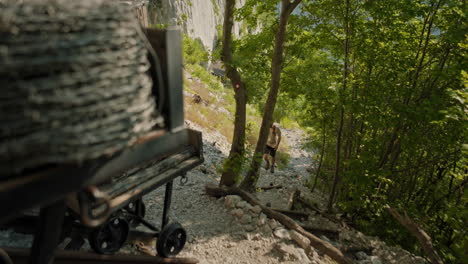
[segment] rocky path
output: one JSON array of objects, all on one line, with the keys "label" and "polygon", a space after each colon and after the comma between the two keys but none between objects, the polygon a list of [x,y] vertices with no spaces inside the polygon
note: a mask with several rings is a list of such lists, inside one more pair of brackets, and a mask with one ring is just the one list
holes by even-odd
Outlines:
[{"label": "rocky path", "polygon": [[[205,194],[204,187],[206,183],[218,183],[220,178],[218,169],[229,150],[229,143],[222,135],[214,131],[210,131],[191,123],[187,123],[189,127],[203,132],[204,153],[205,161],[203,165],[187,173],[188,182],[182,186],[178,180],[175,181],[170,216],[171,221],[180,223],[187,231],[188,242],[179,256],[196,258],[202,263],[225,264],[254,263],[328,263],[325,259],[317,256],[317,260],[310,260],[302,250],[289,241],[287,232],[275,221],[269,221],[264,215],[244,202],[242,210],[234,204],[227,206],[224,198],[217,200]],[[309,158],[309,154],[299,149],[293,152],[290,167],[272,174],[262,169],[261,184],[268,184],[273,181],[284,186],[301,185]],[[158,226],[161,222],[164,188],[160,188],[144,197],[146,208],[146,219]],[[0,246],[30,247],[32,241],[29,235],[18,234],[10,230],[0,231]],[[285,190],[273,190],[263,193],[258,197],[266,202],[270,200],[275,201],[287,195]],[[292,150],[301,144],[301,134],[293,131],[285,131],[286,141],[290,142]],[[134,254],[141,248],[139,243],[127,244],[121,251],[125,253]],[[151,247],[147,244],[144,248],[147,253],[153,253]],[[87,241],[82,250],[91,250]],[[295,167],[299,170],[291,169]]]},{"label": "rocky path", "polygon": [[[184,186],[176,179],[174,186],[170,220],[181,224],[187,231],[187,244],[179,256],[196,258],[202,263],[225,264],[256,263],[296,263],[301,264],[318,263],[335,263],[330,259],[313,250],[307,255],[304,250],[296,245],[295,240],[302,239],[293,232],[287,230],[276,221],[269,219],[256,208],[244,202],[237,196],[229,196],[225,198],[217,199],[207,196],[203,187],[208,183],[218,183],[220,178],[218,170],[229,151],[229,143],[220,133],[202,128],[188,121],[187,126],[203,132],[204,153],[205,163],[187,174],[188,181]],[[301,130],[283,129],[284,144],[289,144],[291,158],[288,167],[276,170],[274,174],[262,169],[258,186],[281,185],[285,187],[256,193],[257,198],[265,204],[270,203],[273,208],[285,208],[290,193],[295,189],[302,190],[302,193],[309,193],[309,198],[318,204],[324,204],[326,199],[319,193],[310,194],[304,185],[309,176],[307,168],[311,166],[311,153],[302,148],[304,136]],[[344,230],[339,226],[310,211],[306,225],[335,230],[338,235],[334,237],[319,236],[338,247],[351,246],[362,249],[352,253],[351,257],[355,259],[356,263],[369,264],[394,263],[425,263],[422,258],[415,257],[403,250],[393,247],[388,247],[382,242],[351,229]],[[146,220],[160,226],[162,211],[164,188],[160,188],[144,197],[146,208]],[[0,232],[0,246],[9,246],[28,247],[31,243],[31,237],[8,230]],[[150,254],[155,254],[153,246],[136,242],[127,244],[120,252],[134,254],[142,250]],[[87,243],[82,250],[90,250]]]},{"label": "rocky path", "polygon": [[[185,227],[188,233],[188,243],[180,255],[187,257],[195,257],[202,263],[296,263],[300,264],[317,263],[335,263],[330,259],[313,250],[307,255],[294,241],[298,238],[296,233],[287,230],[276,221],[269,219],[255,208],[244,202],[237,196],[229,196],[218,200],[205,194],[204,187],[206,183],[218,183],[220,175],[217,171],[223,160],[228,154],[229,148],[228,141],[219,133],[207,130],[192,123],[188,123],[189,127],[203,132],[205,163],[187,174],[189,181],[185,186],[175,183],[172,220],[179,222]],[[291,160],[286,168],[278,170],[273,174],[263,169],[257,186],[280,185],[286,187],[256,193],[257,198],[265,204],[270,203],[273,208],[285,208],[290,193],[295,189],[299,189],[318,205],[325,205],[326,199],[319,191],[312,194],[304,186],[310,174],[307,170],[311,165],[311,153],[303,149],[304,131],[293,129],[283,129],[283,136],[290,149]],[[357,263],[364,264],[399,263],[407,264],[426,263],[422,258],[416,257],[398,247],[389,247],[376,238],[370,237],[350,228],[344,229],[337,224],[313,212],[308,212],[310,215],[304,225],[336,231],[335,237],[317,234],[321,238],[340,248],[355,248],[348,255]],[[145,198],[148,207],[149,219],[158,222],[162,211],[163,190],[161,188]]]},{"label": "rocky path", "polygon": [[[202,263],[266,263],[329,263],[326,259],[322,258],[317,255],[315,260],[310,260],[303,250],[295,246],[293,242],[288,239],[289,235],[285,234],[285,230],[275,221],[271,221],[247,204],[241,203],[241,208],[237,208],[239,200],[227,201],[223,198],[217,200],[205,194],[204,187],[206,183],[219,183],[219,176],[217,169],[229,152],[229,145],[223,136],[215,132],[206,130],[188,122],[188,126],[203,132],[205,163],[198,168],[188,172],[187,176],[189,180],[185,186],[181,186],[177,181],[174,186],[173,201],[171,220],[179,222],[186,228],[188,235],[188,243],[180,255],[187,257],[195,257]],[[262,168],[260,185],[266,185],[272,182],[286,186],[301,185],[305,179],[305,170],[310,162],[309,153],[302,151],[300,147],[302,134],[296,131],[283,131],[291,148],[292,157],[289,168],[282,170],[278,170],[273,175]],[[159,222],[162,210],[163,191],[162,189],[145,196],[149,221]],[[287,197],[287,189],[281,189],[264,192],[258,196],[263,201],[277,201],[283,197]]]}]

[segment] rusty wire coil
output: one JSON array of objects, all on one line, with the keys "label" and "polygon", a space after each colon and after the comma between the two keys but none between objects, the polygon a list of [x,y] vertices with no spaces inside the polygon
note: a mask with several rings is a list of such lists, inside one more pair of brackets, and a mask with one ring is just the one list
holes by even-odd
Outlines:
[{"label": "rusty wire coil", "polygon": [[147,132],[161,120],[154,98],[151,94],[152,81],[148,74],[149,67],[148,54],[142,34],[131,7],[111,1],[101,0],[51,0],[7,1],[3,0],[0,5],[0,178],[20,173],[26,169],[51,163],[73,163],[96,158],[122,150],[143,133]]}]

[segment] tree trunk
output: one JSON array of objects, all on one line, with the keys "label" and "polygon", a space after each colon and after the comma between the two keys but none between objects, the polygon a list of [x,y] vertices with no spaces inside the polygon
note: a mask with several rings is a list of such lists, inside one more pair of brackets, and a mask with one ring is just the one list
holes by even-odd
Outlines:
[{"label": "tree trunk", "polygon": [[293,219],[297,219],[298,220],[303,221],[309,217],[309,214],[300,211],[288,210],[277,208],[270,208],[273,210],[284,215],[289,217]]},{"label": "tree trunk", "polygon": [[379,163],[379,167],[380,169],[384,167],[387,164],[389,157],[392,153],[394,149],[395,144],[398,139],[399,135],[401,134],[400,131],[402,128],[403,126],[400,121],[395,127],[389,141],[388,142],[387,147],[383,149],[383,152],[380,159]]},{"label": "tree trunk", "polygon": [[234,89],[236,106],[235,114],[233,138],[230,152],[225,164],[220,182],[221,185],[231,186],[235,184],[235,181],[241,170],[244,156],[245,148],[246,113],[246,93],[245,86],[238,71],[233,64],[232,55],[232,37],[233,15],[235,4],[235,0],[227,0],[226,3],[223,29],[222,52],[221,60],[223,61],[227,77],[229,78]]},{"label": "tree trunk", "polygon": [[361,152],[361,143],[362,141],[365,137],[367,127],[365,124],[366,119],[368,115],[368,96],[371,79],[374,67],[372,63],[366,62],[369,63],[367,71],[367,75],[366,80],[364,86],[362,90],[361,100],[363,101],[362,105],[364,106],[363,112],[363,116],[360,121],[360,129],[358,135],[357,133],[356,146],[356,150],[354,156],[355,157],[357,157]]},{"label": "tree trunk", "polygon": [[416,224],[406,215],[402,216],[394,209],[389,207],[387,209],[390,214],[402,225],[414,236],[418,239],[424,251],[432,264],[443,264],[443,262],[437,253],[432,244],[431,238],[420,226]]},{"label": "tree trunk", "polygon": [[[343,160],[349,160],[351,157],[352,151],[354,144],[353,139],[355,136],[356,117],[354,116],[354,112],[352,109],[349,114],[349,119],[346,136],[346,141],[344,151],[344,156]],[[352,86],[351,107],[354,107],[355,104],[357,99],[357,91],[358,85],[352,83],[351,88]],[[356,68],[355,67],[355,59],[353,55],[353,59],[351,65],[350,73],[354,75],[354,72],[352,69]]]},{"label": "tree trunk", "polygon": [[326,141],[326,131],[325,118],[323,121],[323,125],[322,140],[320,157],[318,167],[316,172],[316,176],[314,182],[314,183],[311,189],[311,193],[313,193],[316,187],[321,170],[323,159],[325,153]]},{"label": "tree trunk", "polygon": [[343,74],[343,84],[341,92],[339,92],[340,114],[340,121],[337,134],[336,151],[335,167],[334,180],[328,203],[327,208],[328,211],[331,211],[332,209],[336,194],[337,187],[340,181],[340,166],[342,133],[344,121],[344,100],[345,92],[347,88],[348,75],[349,51],[350,50],[349,43],[350,42],[349,35],[349,21],[350,1],[346,0],[346,12],[344,24],[345,24],[345,31],[344,52],[345,54]]},{"label": "tree trunk", "polygon": [[284,44],[287,24],[289,16],[296,7],[302,0],[294,0],[292,3],[287,0],[282,0],[282,5],[278,29],[275,36],[274,53],[272,58],[271,71],[272,76],[271,79],[271,85],[266,103],[264,109],[262,122],[257,143],[250,167],[245,177],[240,186],[243,189],[250,191],[255,190],[255,185],[258,179],[259,168],[261,167],[262,155],[267,139],[270,127],[273,120],[273,114],[279,89],[282,68]]},{"label": "tree trunk", "polygon": [[[416,91],[418,86],[419,78],[423,70],[424,66],[424,61],[427,54],[430,41],[430,37],[432,34],[432,28],[435,17],[440,7],[442,0],[439,0],[435,5],[434,9],[432,13],[433,14],[428,14],[428,19],[424,21],[428,23],[428,25],[427,30],[424,42],[424,46],[422,48],[422,52],[418,51],[416,59],[417,58],[418,59],[420,53],[421,55],[418,65],[417,66],[416,71],[412,79],[411,87],[409,95],[405,100],[405,104],[409,104],[410,101],[414,91]],[[426,28],[424,24],[423,33]],[[420,42],[420,46],[421,44],[423,42]],[[433,7],[433,3],[431,7]]]}]

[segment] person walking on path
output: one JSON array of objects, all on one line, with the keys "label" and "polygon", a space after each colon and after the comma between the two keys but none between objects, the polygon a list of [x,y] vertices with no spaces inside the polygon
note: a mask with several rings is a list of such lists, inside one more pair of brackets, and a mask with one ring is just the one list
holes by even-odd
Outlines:
[{"label": "person walking on path", "polygon": [[278,147],[281,141],[281,132],[277,123],[273,123],[270,128],[268,138],[263,157],[266,163],[265,168],[266,170],[270,169],[270,173],[274,173],[275,162],[275,158]]}]

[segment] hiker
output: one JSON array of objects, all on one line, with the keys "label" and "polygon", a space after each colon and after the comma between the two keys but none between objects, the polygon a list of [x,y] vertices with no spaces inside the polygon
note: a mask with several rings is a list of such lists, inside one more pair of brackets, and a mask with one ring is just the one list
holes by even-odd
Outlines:
[{"label": "hiker", "polygon": [[266,162],[265,168],[267,171],[269,168],[271,173],[274,173],[275,162],[275,158],[276,152],[281,141],[281,132],[277,123],[273,123],[270,128],[267,142],[266,144],[264,153],[263,158]]}]

